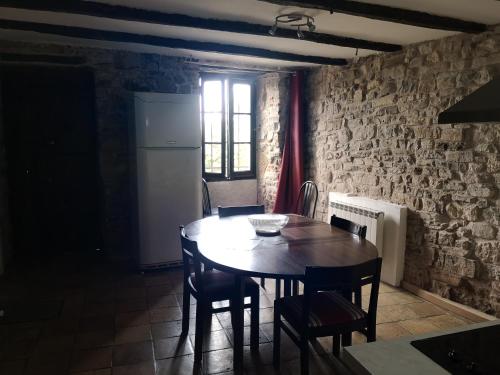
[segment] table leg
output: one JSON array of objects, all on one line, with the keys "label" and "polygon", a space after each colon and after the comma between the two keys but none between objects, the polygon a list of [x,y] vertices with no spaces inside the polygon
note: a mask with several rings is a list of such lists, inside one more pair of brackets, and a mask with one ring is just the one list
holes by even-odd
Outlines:
[{"label": "table leg", "polygon": [[238,275],[235,275],[235,293],[233,306],[234,326],[233,324],[234,344],[234,351],[233,355],[234,357],[234,369],[235,373],[242,373],[243,369],[243,361],[244,329],[244,283],[242,277]]}]

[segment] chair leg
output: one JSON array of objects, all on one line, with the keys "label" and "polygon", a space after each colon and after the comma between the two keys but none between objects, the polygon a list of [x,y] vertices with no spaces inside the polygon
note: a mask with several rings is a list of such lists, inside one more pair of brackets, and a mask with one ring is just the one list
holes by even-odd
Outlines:
[{"label": "chair leg", "polygon": [[348,333],[342,334],[342,346],[344,347],[351,346],[352,344],[352,333],[350,332]]},{"label": "chair leg", "polygon": [[361,286],[359,286],[355,288],[354,293],[355,305],[359,307],[360,309],[362,306],[362,297]]},{"label": "chair leg", "polygon": [[300,357],[301,375],[308,375],[309,373],[309,347],[308,340],[306,336],[302,336],[300,339]]},{"label": "chair leg", "polygon": [[194,360],[195,366],[201,363],[203,354],[204,324],[206,313],[206,304],[201,301],[197,301],[196,312],[196,316],[195,339],[195,347]]},{"label": "chair leg", "polygon": [[188,286],[184,286],[183,295],[182,317],[182,336],[183,336],[187,335],[189,331],[190,299],[190,293],[187,287]]},{"label": "chair leg", "polygon": [[274,305],[274,312],[273,335],[273,364],[276,369],[280,369],[280,352],[281,332],[280,323],[281,319],[279,310],[276,303]]},{"label": "chair leg", "polygon": [[377,324],[369,322],[371,323],[368,323],[367,332],[367,342],[372,342],[376,341],[376,325]]},{"label": "chair leg", "polygon": [[257,289],[255,293],[251,297],[251,325],[250,330],[251,328],[250,339],[250,346],[252,351],[258,351],[259,345],[259,306],[260,301],[259,290]]},{"label": "chair leg", "polygon": [[260,282],[260,286],[264,289],[265,289],[265,278],[261,278]]},{"label": "chair leg", "polygon": [[332,338],[332,354],[337,357],[340,355],[340,335],[334,335]]}]

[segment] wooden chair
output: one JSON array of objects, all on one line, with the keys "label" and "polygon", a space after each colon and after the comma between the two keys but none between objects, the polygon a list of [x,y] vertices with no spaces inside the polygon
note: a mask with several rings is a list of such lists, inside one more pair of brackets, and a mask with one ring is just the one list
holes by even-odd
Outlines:
[{"label": "wooden chair", "polygon": [[335,227],[349,232],[353,234],[357,235],[361,238],[366,239],[367,226],[358,224],[346,219],[341,218],[334,215],[332,215],[330,222],[331,225]]},{"label": "wooden chair", "polygon": [[[334,215],[332,215],[330,222],[331,225],[335,227],[349,232],[360,237],[360,238],[364,239],[366,238],[367,226],[358,224],[346,219],[341,218]],[[362,294],[361,287],[366,284],[363,279],[359,288],[354,290],[355,304],[361,308]]]},{"label": "wooden chair", "polygon": [[[285,297],[275,300],[274,307],[274,337],[273,362],[275,367],[279,369],[280,359],[280,329],[283,329],[300,348],[301,374],[305,375],[309,374],[309,348],[308,341],[317,337],[333,336],[333,352],[338,356],[340,349],[340,336],[348,335],[350,337],[353,331],[359,331],[367,337],[367,342],[376,341],[376,316],[382,259],[378,258],[359,265],[344,267],[307,267],[305,272],[304,289],[304,295]],[[351,302],[352,290],[358,286],[361,279],[369,279],[372,287],[370,295],[369,306],[366,311]],[[285,321],[280,320],[282,316]]]},{"label": "wooden chair", "polygon": [[[249,205],[247,206],[231,206],[223,207],[219,206],[218,211],[219,217],[227,217],[239,215],[263,214],[265,213],[265,205]],[[260,283],[263,288],[265,288],[265,279],[262,277]]]},{"label": "wooden chair", "polygon": [[[183,278],[184,282],[183,295],[182,320],[182,336],[188,335],[189,329],[190,303],[191,294],[196,300],[195,354],[194,361],[197,366],[201,363],[203,350],[203,337],[207,317],[211,318],[211,314],[220,312],[231,311],[231,300],[236,292],[234,289],[234,277],[232,274],[215,270],[203,270],[202,264],[199,253],[197,243],[189,239],[185,233],[184,227],[180,226],[180,236],[182,248],[183,262]],[[258,350],[259,342],[259,287],[257,283],[250,278],[245,278],[245,296],[251,297],[251,303],[244,306],[251,309],[251,326],[250,341],[252,350]],[[211,303],[230,300],[230,307],[213,308]],[[191,267],[194,267],[194,273],[191,272]]]},{"label": "wooden chair", "polygon": [[212,211],[210,197],[208,187],[206,180],[202,177],[202,211],[203,217],[207,217],[212,215]]},{"label": "wooden chair", "polygon": [[223,207],[219,206],[218,211],[219,217],[226,217],[240,215],[263,214],[265,213],[265,209],[264,205],[249,205],[245,206],[229,206]]},{"label": "wooden chair", "polygon": [[296,204],[296,209],[295,213],[299,214],[299,215],[308,217],[313,219],[315,214],[316,207],[318,198],[318,189],[316,185],[313,181],[305,181],[301,186]]}]

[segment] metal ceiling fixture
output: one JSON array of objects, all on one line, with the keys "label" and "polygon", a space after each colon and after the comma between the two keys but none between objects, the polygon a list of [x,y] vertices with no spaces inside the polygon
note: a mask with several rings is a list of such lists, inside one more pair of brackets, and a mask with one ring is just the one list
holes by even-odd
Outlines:
[{"label": "metal ceiling fixture", "polygon": [[316,28],[313,17],[304,14],[294,13],[288,14],[283,14],[276,17],[274,24],[269,31],[269,35],[275,36],[278,29],[278,25],[288,25],[297,28],[297,35],[298,39],[304,39],[304,34],[301,28],[306,26],[309,32],[315,32]]}]

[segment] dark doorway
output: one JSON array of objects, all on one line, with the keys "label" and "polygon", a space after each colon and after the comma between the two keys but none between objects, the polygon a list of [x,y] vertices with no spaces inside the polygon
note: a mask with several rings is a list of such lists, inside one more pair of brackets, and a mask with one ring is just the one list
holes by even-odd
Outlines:
[{"label": "dark doorway", "polygon": [[94,250],[100,247],[99,222],[99,206],[94,81],[93,73],[89,69],[33,66],[17,67],[3,66],[0,71],[2,107],[7,155],[9,202],[12,225],[14,257],[38,260],[51,257],[64,252],[82,252]]}]

